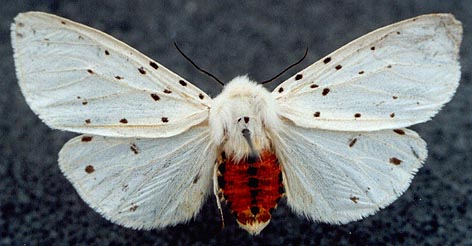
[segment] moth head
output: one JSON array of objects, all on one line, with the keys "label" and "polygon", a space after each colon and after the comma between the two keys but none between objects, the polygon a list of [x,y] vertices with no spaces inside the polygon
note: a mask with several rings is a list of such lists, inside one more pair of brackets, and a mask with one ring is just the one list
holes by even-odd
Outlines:
[{"label": "moth head", "polygon": [[241,76],[235,78],[227,84],[220,95],[215,98],[211,107],[209,121],[213,139],[217,144],[221,145],[223,150],[237,161],[246,158],[250,161],[258,157],[260,152],[265,149],[270,148],[270,132],[276,129],[280,121],[277,114],[277,105],[275,99],[271,93],[261,85],[252,81],[246,76]]}]

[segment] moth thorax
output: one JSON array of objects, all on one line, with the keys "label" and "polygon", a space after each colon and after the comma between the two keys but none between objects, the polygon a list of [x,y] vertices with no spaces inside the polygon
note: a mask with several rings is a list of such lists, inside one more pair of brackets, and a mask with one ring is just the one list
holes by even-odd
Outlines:
[{"label": "moth thorax", "polygon": [[236,161],[240,161],[249,156],[260,155],[260,152],[269,148],[271,144],[269,140],[271,135],[269,131],[273,131],[278,128],[280,119],[277,113],[278,111],[277,103],[274,96],[266,89],[261,85],[251,80],[246,76],[241,76],[235,78],[227,84],[220,95],[214,99],[211,108],[209,118],[209,123],[213,140],[216,144],[221,144],[221,148]]}]

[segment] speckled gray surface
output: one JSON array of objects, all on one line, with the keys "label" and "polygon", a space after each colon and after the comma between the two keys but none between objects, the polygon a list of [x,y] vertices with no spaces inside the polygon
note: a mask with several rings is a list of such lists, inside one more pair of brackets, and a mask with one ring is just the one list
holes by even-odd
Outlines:
[{"label": "speckled gray surface", "polygon": [[[176,244],[267,244],[376,245],[381,244],[472,245],[472,94],[470,45],[472,41],[472,4],[467,1],[420,0],[410,1],[371,0],[367,1],[162,1],[96,1],[92,0],[72,1],[9,1],[1,1],[0,21],[0,245],[41,244],[152,244],[157,245]],[[315,223],[295,215],[283,204],[278,208],[270,225],[258,236],[254,237],[241,230],[229,216],[226,220],[227,226],[221,230],[219,215],[213,198],[209,199],[195,220],[188,223],[160,230],[142,231],[128,229],[109,223],[85,204],[59,170],[56,159],[61,146],[75,134],[51,130],[38,119],[26,104],[20,92],[14,70],[9,34],[10,23],[17,13],[31,10],[45,11],[67,17],[111,34],[143,52],[194,83],[213,96],[219,92],[219,88],[210,80],[197,72],[172,47],[172,41],[178,41],[186,52],[200,65],[226,81],[237,75],[246,73],[256,80],[267,79],[298,58],[308,46],[309,55],[302,65],[283,76],[271,88],[292,74],[353,39],[379,27],[404,19],[426,13],[439,12],[452,12],[464,25],[464,39],[461,49],[462,79],[456,95],[433,120],[413,127],[428,142],[429,156],[424,167],[418,173],[408,191],[389,207],[363,220],[340,226]]]}]

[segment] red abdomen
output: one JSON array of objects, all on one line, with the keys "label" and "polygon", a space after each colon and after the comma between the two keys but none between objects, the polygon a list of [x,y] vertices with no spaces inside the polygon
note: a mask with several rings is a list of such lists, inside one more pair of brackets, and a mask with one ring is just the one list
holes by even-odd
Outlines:
[{"label": "red abdomen", "polygon": [[236,163],[232,161],[231,157],[227,158],[223,157],[221,162],[218,166],[219,175],[218,178],[218,185],[223,196],[221,198],[231,210],[240,225],[244,228],[263,224],[264,228],[271,218],[271,214],[276,207],[280,199],[284,192],[281,170],[274,152],[266,151],[261,153],[260,157],[257,161],[250,163],[245,160]]}]

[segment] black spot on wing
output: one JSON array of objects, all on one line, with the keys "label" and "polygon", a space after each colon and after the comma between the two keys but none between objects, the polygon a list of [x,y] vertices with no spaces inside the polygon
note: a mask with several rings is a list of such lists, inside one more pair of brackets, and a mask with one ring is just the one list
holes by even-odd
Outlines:
[{"label": "black spot on wing", "polygon": [[94,172],[95,170],[93,166],[91,165],[87,165],[85,168],[85,172],[88,174],[90,174]]},{"label": "black spot on wing", "polygon": [[157,64],[155,62],[151,61],[150,60],[149,64],[151,67],[157,70],[159,68]]},{"label": "black spot on wing", "polygon": [[198,172],[196,176],[195,174],[195,177],[194,177],[192,182],[194,183],[192,184],[196,184],[199,180],[200,179],[200,175]]},{"label": "black spot on wing", "polygon": [[135,154],[136,154],[140,153],[138,151],[137,145],[134,143],[133,142],[130,146],[131,151]]},{"label": "black spot on wing", "polygon": [[330,92],[330,89],[329,88],[325,88],[324,90],[323,88],[322,95],[325,96]]},{"label": "black spot on wing", "polygon": [[136,211],[136,210],[139,206],[137,204],[131,203],[131,206],[129,210],[132,212]]},{"label": "black spot on wing", "polygon": [[146,74],[146,70],[145,72],[144,67],[140,67],[139,69],[138,67],[138,71],[142,74],[144,74],[142,75]]},{"label": "black spot on wing", "polygon": [[389,159],[389,162],[394,165],[400,165],[401,163],[403,161],[395,157],[393,157]]},{"label": "black spot on wing", "polygon": [[151,96],[152,97],[154,101],[159,101],[160,99],[160,98],[156,93],[152,93]]},{"label": "black spot on wing", "polygon": [[393,131],[398,134],[401,135],[405,135],[405,131],[401,129],[394,129]]},{"label": "black spot on wing", "polygon": [[349,143],[349,147],[353,147],[357,141],[357,138],[355,138],[351,139],[351,141]]},{"label": "black spot on wing", "polygon": [[359,197],[353,196],[351,196],[350,199],[351,201],[357,204],[359,199]]},{"label": "black spot on wing", "polygon": [[81,141],[84,142],[89,142],[94,138],[91,136],[82,136]]},{"label": "black spot on wing", "polygon": [[187,83],[183,80],[179,80],[179,84],[183,86],[187,86]]}]

